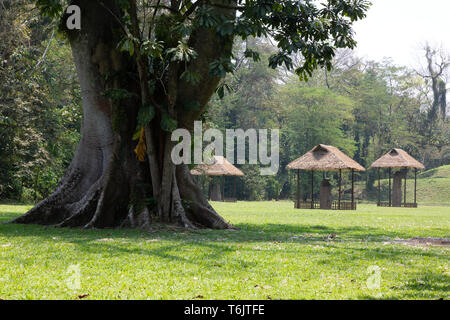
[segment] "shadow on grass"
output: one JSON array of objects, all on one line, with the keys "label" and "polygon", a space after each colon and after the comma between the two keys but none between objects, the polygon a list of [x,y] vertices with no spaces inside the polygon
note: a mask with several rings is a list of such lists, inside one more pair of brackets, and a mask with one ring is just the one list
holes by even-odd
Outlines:
[{"label": "shadow on grass", "polygon": [[[47,236],[63,234],[92,239],[107,235],[115,237],[136,239],[137,238],[147,239],[156,237],[166,240],[191,240],[195,241],[201,239],[210,241],[245,242],[283,242],[307,244],[326,241],[341,242],[383,243],[397,239],[406,239],[411,237],[410,233],[399,231],[390,231],[380,228],[361,226],[352,226],[346,227],[339,226],[333,227],[321,225],[303,225],[266,223],[262,224],[239,223],[233,224],[239,230],[222,230],[200,229],[195,231],[166,227],[161,227],[152,232],[133,229],[90,229],[84,230],[77,228],[56,228],[51,226],[29,225],[12,224],[6,223],[19,215],[15,213],[3,213],[0,217],[0,234],[7,236]],[[444,233],[449,231],[441,228],[435,228],[426,232]]]},{"label": "shadow on grass", "polygon": [[[319,225],[287,225],[270,223],[266,224],[235,224],[240,229],[236,231],[224,230],[199,230],[194,232],[183,230],[173,231],[166,227],[156,232],[148,232],[140,230],[124,229],[95,229],[85,230],[69,228],[59,228],[34,225],[4,224],[19,214],[10,212],[2,214],[0,221],[0,235],[10,238],[15,237],[32,237],[39,241],[56,241],[74,243],[86,253],[103,253],[120,252],[126,254],[154,255],[168,260],[189,263],[199,263],[199,260],[215,260],[239,250],[253,250],[252,245],[263,243],[274,245],[284,245],[283,253],[297,253],[300,245],[313,250],[318,246],[328,254],[316,253],[322,257],[315,261],[319,264],[329,264],[335,259],[336,250],[340,252],[341,258],[347,261],[364,259],[371,260],[378,260],[402,261],[404,257],[417,255],[441,259],[446,259],[446,254],[435,250],[425,250],[407,246],[384,243],[395,238],[410,236],[399,232],[392,232],[377,228],[355,226],[347,227],[331,227]],[[202,255],[193,259],[188,259],[175,253],[195,246],[206,249],[202,251]],[[141,248],[139,244],[149,241],[156,240],[170,242],[156,246]]]},{"label": "shadow on grass", "polygon": [[[444,263],[448,263],[448,255],[445,249],[427,250],[398,244],[394,245],[383,243],[397,237],[410,237],[407,233],[388,231],[378,228],[359,226],[332,227],[320,225],[290,225],[270,223],[264,224],[235,224],[240,229],[236,231],[222,230],[200,230],[193,232],[182,230],[173,231],[169,228],[162,228],[156,232],[148,232],[130,229],[95,229],[83,230],[79,229],[47,227],[36,225],[4,224],[19,214],[9,211],[0,215],[0,237],[13,238],[30,238],[30,242],[24,245],[31,246],[35,243],[42,243],[46,242],[58,244],[70,243],[75,245],[77,250],[84,254],[111,256],[122,255],[138,255],[144,259],[154,257],[172,263],[200,265],[215,271],[221,270],[225,267],[235,270],[259,270],[261,261],[257,258],[265,259],[269,256],[292,257],[300,255],[312,260],[319,267],[323,265],[332,265],[338,270],[348,271],[349,266],[374,264],[381,265],[385,262],[394,263],[404,263],[410,259],[425,258]],[[449,276],[444,273],[428,271],[410,275],[406,282],[392,288],[390,292],[379,297],[370,295],[360,296],[359,299],[419,299],[442,298],[447,299],[450,288]],[[262,247],[267,251],[259,256],[255,246]],[[184,254],[189,250],[194,250],[194,253]],[[237,250],[246,255],[236,255]],[[330,238],[335,233],[338,238]],[[280,245],[284,250],[277,250]],[[49,250],[60,250],[56,247]]]},{"label": "shadow on grass", "polygon": [[376,289],[373,295],[362,295],[358,297],[359,299],[370,300],[397,300],[402,299],[411,300],[421,299],[432,300],[430,299],[439,300],[447,300],[450,296],[450,287],[449,276],[443,273],[427,271],[427,272],[416,273],[403,285],[396,286],[389,288],[395,290],[395,294],[387,294],[379,295]]},{"label": "shadow on grass", "polygon": [[450,278],[448,275],[441,273],[429,272],[417,274],[415,278],[404,285],[399,287],[402,297],[411,298],[426,298],[430,296],[430,292],[438,292],[442,295],[437,299],[448,299],[450,295]]},{"label": "shadow on grass", "polygon": [[[6,223],[19,215],[15,213],[7,213],[3,212],[0,219],[0,237],[13,238],[33,238],[32,242],[41,243],[47,242],[62,243],[70,243],[76,245],[78,249],[87,254],[97,254],[110,255],[118,253],[128,255],[154,256],[174,262],[197,264],[208,264],[212,266],[218,266],[215,262],[225,255],[235,252],[235,248],[231,249],[228,245],[219,243],[219,239],[206,235],[205,230],[201,230],[197,232],[192,232],[181,229],[175,230],[165,227],[156,232],[150,232],[133,229],[88,229],[84,230],[79,228],[59,228],[51,226],[12,224]],[[183,256],[183,251],[194,246],[201,247],[207,249],[202,251],[201,255],[191,259]],[[248,268],[257,264],[236,257],[233,262],[241,268]],[[139,247],[144,243],[151,242],[158,239],[158,245],[148,247]],[[214,233],[211,229],[208,233]]]}]

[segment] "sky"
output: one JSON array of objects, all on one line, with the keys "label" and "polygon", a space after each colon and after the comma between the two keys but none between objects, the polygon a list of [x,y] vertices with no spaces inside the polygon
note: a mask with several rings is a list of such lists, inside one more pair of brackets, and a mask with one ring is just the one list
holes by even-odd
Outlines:
[{"label": "sky", "polygon": [[355,36],[358,43],[356,53],[363,58],[380,61],[385,57],[391,57],[395,64],[417,68],[421,58],[420,46],[427,41],[433,45],[441,46],[450,52],[450,0],[371,0],[372,6],[367,13],[367,17],[354,25]]}]

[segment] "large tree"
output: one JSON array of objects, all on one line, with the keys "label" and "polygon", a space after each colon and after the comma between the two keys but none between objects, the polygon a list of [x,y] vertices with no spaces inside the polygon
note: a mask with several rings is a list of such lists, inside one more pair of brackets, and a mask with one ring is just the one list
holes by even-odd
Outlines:
[{"label": "large tree", "polygon": [[[362,0],[327,0],[320,4],[316,1],[196,0],[141,0],[76,0],[69,2],[55,0],[36,0],[43,13],[60,20],[61,29],[66,35],[70,43],[82,92],[83,104],[82,138],[72,163],[53,194],[13,222],[45,224],[76,227],[148,227],[155,221],[176,223],[186,227],[231,228],[229,224],[220,217],[209,204],[190,174],[187,165],[174,165],[171,159],[171,131],[177,127],[192,130],[194,122],[206,111],[209,100],[216,90],[222,96],[224,87],[221,83],[227,72],[233,72],[232,46],[234,38],[267,37],[278,44],[278,52],[269,58],[269,65],[274,68],[283,65],[288,69],[293,67],[292,56],[296,53],[302,54],[303,62],[295,71],[303,81],[309,78],[316,67],[330,68],[335,49],[355,46],[351,27],[353,22],[364,17],[369,2]],[[67,30],[65,21],[70,17],[65,10],[68,5],[77,5],[81,10],[81,29]],[[245,54],[257,60],[260,55],[249,49]]]},{"label": "large tree", "polygon": [[433,47],[427,42],[423,47],[424,55],[426,59],[426,67],[422,67],[422,70],[416,71],[426,82],[426,84],[430,86],[432,93],[432,98],[427,111],[427,119],[426,123],[429,128],[429,136],[431,137],[433,130],[433,126],[435,126],[438,119],[440,118],[444,121],[446,120],[447,112],[447,105],[446,96],[447,92],[446,83],[446,79],[448,76],[448,70],[450,66],[450,55],[442,48]]}]

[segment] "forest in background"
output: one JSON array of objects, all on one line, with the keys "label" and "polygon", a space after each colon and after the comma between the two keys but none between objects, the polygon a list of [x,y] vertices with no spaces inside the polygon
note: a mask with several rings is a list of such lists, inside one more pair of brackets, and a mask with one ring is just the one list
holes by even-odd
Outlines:
[{"label": "forest in background", "polygon": [[[280,129],[280,170],[276,176],[260,176],[258,165],[237,165],[245,174],[237,183],[237,197],[242,200],[282,199],[290,197],[295,187],[294,173],[284,169],[287,164],[320,143],[334,145],[367,168],[378,157],[394,147],[403,148],[430,169],[450,163],[450,122],[447,115],[446,86],[449,64],[448,53],[426,45],[422,53],[424,66],[423,71],[395,65],[389,60],[378,62],[362,60],[349,50],[339,51],[334,61],[332,70],[319,70],[306,82],[300,82],[296,75],[282,69],[276,71],[268,67],[267,58],[275,49],[268,39],[254,39],[245,41],[237,40],[234,55],[235,73],[225,78],[211,104],[209,111],[204,116],[204,130],[213,127],[222,130],[235,128]],[[45,198],[54,188],[69,164],[80,138],[81,118],[81,104],[80,91],[69,47],[50,22],[39,16],[38,11],[24,0],[8,6],[0,5],[0,201],[15,201],[30,202]],[[357,174],[357,180],[365,185],[365,192],[357,195],[359,199],[372,199],[377,171],[369,170],[365,173]],[[232,179],[227,179],[225,189],[232,190]],[[259,52],[259,61],[254,62],[251,56]],[[336,180],[335,174],[327,173],[330,180]],[[308,183],[306,177],[302,181],[304,190]],[[317,187],[322,176],[316,174]],[[300,56],[293,60],[300,63]]]}]

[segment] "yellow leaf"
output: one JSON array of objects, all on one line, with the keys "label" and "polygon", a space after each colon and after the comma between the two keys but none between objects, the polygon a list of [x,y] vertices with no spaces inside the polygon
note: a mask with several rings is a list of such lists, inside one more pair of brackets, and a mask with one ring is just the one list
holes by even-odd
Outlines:
[{"label": "yellow leaf", "polygon": [[146,150],[145,133],[144,128],[141,128],[141,129],[139,133],[139,141],[136,148],[134,150],[136,154],[139,161],[144,162],[145,160],[145,155],[147,148]]}]

